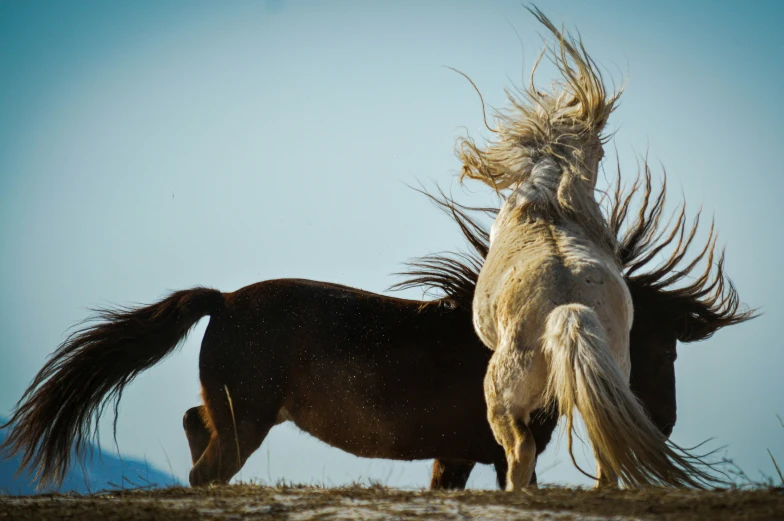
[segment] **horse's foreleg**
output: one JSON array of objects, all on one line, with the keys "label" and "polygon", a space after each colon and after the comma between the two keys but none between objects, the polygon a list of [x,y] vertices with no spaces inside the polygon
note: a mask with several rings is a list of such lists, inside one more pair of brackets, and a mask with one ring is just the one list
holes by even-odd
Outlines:
[{"label": "horse's foreleg", "polygon": [[208,389],[203,384],[206,413],[215,431],[211,432],[207,446],[191,470],[189,479],[191,486],[201,486],[213,483],[226,484],[242,467],[247,459],[261,444],[271,428],[275,425],[282,398],[276,393],[254,394],[237,389],[231,395],[223,385]]},{"label": "horse's foreleg", "polygon": [[232,425],[227,429],[221,429],[211,436],[208,446],[191,470],[189,478],[191,486],[202,486],[212,484],[227,484],[242,467],[249,456],[262,442],[272,424],[268,426],[266,430],[260,428],[254,422],[240,421],[235,430]]},{"label": "horse's foreleg", "polygon": [[468,480],[471,472],[475,466],[475,462],[460,460],[442,460],[436,459],[434,462],[430,485],[430,489],[446,489],[461,490],[465,489]]},{"label": "horse's foreleg", "polygon": [[188,409],[183,418],[183,426],[189,446],[192,460],[192,465],[196,463],[205,451],[210,441],[210,432],[203,418],[203,406],[199,406]]}]

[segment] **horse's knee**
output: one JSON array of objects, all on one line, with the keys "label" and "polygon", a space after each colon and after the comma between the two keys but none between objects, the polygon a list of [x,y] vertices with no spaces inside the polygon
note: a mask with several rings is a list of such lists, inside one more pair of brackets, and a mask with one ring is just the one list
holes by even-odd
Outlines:
[{"label": "horse's knee", "polygon": [[183,419],[183,429],[187,432],[192,432],[205,429],[206,428],[201,413],[202,405],[188,409],[184,414]]},{"label": "horse's knee", "polygon": [[205,423],[202,414],[202,406],[189,409],[183,416],[183,426],[191,454],[192,463],[194,464],[199,460],[206,449],[210,440],[210,433],[209,429]]}]

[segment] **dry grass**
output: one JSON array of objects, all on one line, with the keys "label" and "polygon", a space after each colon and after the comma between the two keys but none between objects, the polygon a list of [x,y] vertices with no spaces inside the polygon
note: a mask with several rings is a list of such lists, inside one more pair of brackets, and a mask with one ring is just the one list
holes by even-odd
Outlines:
[{"label": "dry grass", "polygon": [[268,487],[241,484],[203,489],[173,488],[150,491],[129,491],[80,496],[55,495],[13,498],[0,498],[0,519],[83,519],[132,520],[207,519],[214,520],[281,519],[390,519],[404,518],[441,519],[525,519],[558,521],[578,519],[613,520],[642,519],[689,520],[763,520],[784,519],[784,487],[749,490],[697,491],[679,491],[652,489],[631,491],[609,490],[601,491],[556,487],[541,488],[530,495],[485,491],[441,492],[396,490],[379,486],[332,488],[293,486]]}]

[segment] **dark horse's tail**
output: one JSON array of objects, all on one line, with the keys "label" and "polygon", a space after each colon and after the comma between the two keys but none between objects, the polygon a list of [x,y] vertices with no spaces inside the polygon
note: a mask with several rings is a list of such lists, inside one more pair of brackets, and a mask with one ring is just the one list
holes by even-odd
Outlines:
[{"label": "dark horse's tail", "polygon": [[10,433],[0,448],[7,456],[22,452],[22,467],[29,467],[41,484],[49,482],[62,483],[69,465],[73,446],[78,460],[84,456],[88,440],[95,435],[98,419],[110,400],[115,399],[115,412],[124,388],[141,372],[159,362],[174,350],[195,323],[202,317],[216,313],[224,307],[224,295],[216,290],[198,287],[173,293],[158,303],[141,307],[97,310],[96,323],[74,332],[58,348],[37,375],[20,400],[12,417],[2,428],[11,427]]}]

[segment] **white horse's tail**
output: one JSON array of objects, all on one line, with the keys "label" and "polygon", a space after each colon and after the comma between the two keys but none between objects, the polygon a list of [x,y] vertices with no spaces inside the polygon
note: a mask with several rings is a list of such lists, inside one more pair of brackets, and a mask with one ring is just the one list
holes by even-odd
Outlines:
[{"label": "white horse's tail", "polygon": [[610,354],[606,332],[592,308],[577,304],[558,306],[548,315],[544,338],[544,351],[549,361],[549,371],[547,393],[548,404],[557,399],[560,414],[567,417],[568,447],[573,461],[572,445],[573,413],[576,406],[582,416],[600,468],[610,470],[625,484],[631,486],[691,486],[701,488],[706,485],[722,482],[706,471],[712,466],[670,443],[649,419],[645,411],[629,388],[628,382]]}]

